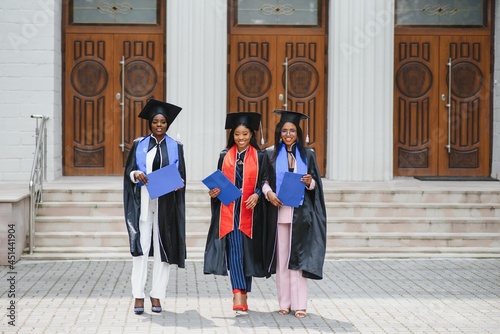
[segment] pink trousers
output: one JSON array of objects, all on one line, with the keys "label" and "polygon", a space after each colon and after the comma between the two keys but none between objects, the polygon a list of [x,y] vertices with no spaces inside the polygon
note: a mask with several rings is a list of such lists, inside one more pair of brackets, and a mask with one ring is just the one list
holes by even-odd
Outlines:
[{"label": "pink trousers", "polygon": [[307,308],[308,291],[306,278],[302,277],[302,271],[298,270],[288,270],[288,264],[290,251],[291,229],[291,223],[278,223],[277,263],[276,281],[277,285],[279,308],[281,309],[302,310],[306,310]]}]

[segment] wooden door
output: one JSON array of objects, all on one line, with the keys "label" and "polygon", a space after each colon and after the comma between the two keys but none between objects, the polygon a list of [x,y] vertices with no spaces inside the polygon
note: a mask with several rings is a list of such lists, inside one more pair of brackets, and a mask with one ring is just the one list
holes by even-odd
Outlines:
[{"label": "wooden door", "polygon": [[[122,175],[126,157],[134,138],[148,132],[146,121],[138,120],[137,115],[150,97],[162,99],[164,94],[163,70],[163,35],[99,34],[72,34],[66,34],[64,129],[64,175]],[[122,78],[125,84],[122,90]]]},{"label": "wooden door", "polygon": [[490,127],[491,122],[490,85],[490,36],[441,36],[440,41],[440,64],[451,62],[451,81],[449,68],[441,65],[439,76],[439,89],[442,94],[451,95],[449,116],[447,107],[442,104],[439,120],[440,127],[439,146],[439,175],[454,176],[490,176]]},{"label": "wooden door", "polygon": [[[404,35],[395,37],[395,79],[394,102],[394,175],[411,176],[489,176],[489,171],[491,114],[490,109],[490,49],[489,36],[420,36]],[[451,87],[450,82],[450,57],[451,59]]]},{"label": "wooden door", "polygon": [[67,34],[66,39],[65,90],[64,121],[64,175],[106,175],[113,174],[114,166],[108,162],[113,160],[116,139],[115,131],[117,125],[113,106],[114,102],[113,92],[114,94],[113,80],[115,73],[115,65],[113,59],[113,36],[106,35],[74,34]]},{"label": "wooden door", "polygon": [[[150,98],[154,98],[160,100],[164,100],[165,85],[163,51],[163,35],[124,35],[120,34],[115,36],[115,53],[119,56],[123,56],[125,72],[123,76],[124,80],[123,90],[124,96],[123,101],[115,99],[115,109],[120,109],[119,118],[123,123],[123,137],[118,138],[120,142],[118,146],[123,149],[117,150],[114,159],[117,170],[121,173],[135,138],[150,133],[148,122],[137,117],[139,113]],[[122,89],[122,75],[115,76],[115,86]],[[121,103],[125,104],[121,115]]]},{"label": "wooden door", "polygon": [[[301,112],[310,116],[310,120],[305,122],[301,125],[304,131],[304,136],[309,133],[309,142],[307,146],[315,150],[320,170],[323,176],[326,164],[326,128],[325,93],[326,78],[325,73],[325,36],[319,36],[254,35],[231,35],[230,40],[229,103],[229,112],[242,111],[254,111],[262,114],[262,120],[264,143],[263,147],[274,146],[274,131],[279,118],[273,111],[277,109],[285,109]],[[285,74],[286,70],[284,64],[288,57],[288,78]]]},{"label": "wooden door", "polygon": [[272,126],[275,118],[271,112],[278,107],[277,100],[277,94],[276,75],[277,71],[276,36],[258,36],[232,35],[230,43],[229,103],[229,112],[242,111],[249,111],[261,113],[262,119],[263,134],[265,142],[264,146],[270,146],[274,139]]},{"label": "wooden door", "polygon": [[[321,174],[325,175],[326,159],[326,127],[325,88],[326,84],[325,65],[325,49],[324,36],[279,36],[277,41],[278,49],[278,62],[285,62],[285,57],[288,61],[287,106],[288,110],[300,112],[309,116],[308,120],[302,121],[302,127],[305,138],[308,142],[306,146],[315,150],[316,157]],[[285,66],[278,67],[277,88],[280,93],[285,91]],[[274,117],[273,130],[279,118]]]},{"label": "wooden door", "polygon": [[439,37],[433,36],[395,36],[395,78],[394,101],[394,167],[396,175],[414,176],[437,175],[438,171],[439,131],[438,118],[440,105],[437,75],[439,67]]}]

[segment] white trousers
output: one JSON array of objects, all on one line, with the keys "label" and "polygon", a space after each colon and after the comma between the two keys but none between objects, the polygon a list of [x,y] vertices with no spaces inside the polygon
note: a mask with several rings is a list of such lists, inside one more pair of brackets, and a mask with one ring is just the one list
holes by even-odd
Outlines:
[{"label": "white trousers", "polygon": [[[153,262],[152,283],[152,287],[149,295],[153,298],[164,299],[166,294],[166,289],[169,281],[170,267],[168,263],[161,261],[158,220],[157,211],[157,200],[151,200],[148,206],[147,215],[142,211],[141,218],[139,223],[140,239],[143,255],[141,256],[133,257],[133,263],[131,281],[133,298],[145,298],[144,292],[147,279],[148,267],[148,256],[151,244],[151,238],[153,238],[154,258]],[[146,219],[142,219],[146,215]]]}]

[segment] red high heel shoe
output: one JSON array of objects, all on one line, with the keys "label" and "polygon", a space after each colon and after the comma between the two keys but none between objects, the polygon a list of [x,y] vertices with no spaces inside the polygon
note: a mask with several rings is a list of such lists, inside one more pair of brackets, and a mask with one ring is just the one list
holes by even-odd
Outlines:
[{"label": "red high heel shoe", "polygon": [[[233,310],[236,311],[247,311],[248,309],[248,305],[246,305],[246,292],[238,289],[234,289],[233,292]],[[239,300],[240,304],[236,304],[236,300],[238,295],[239,295]],[[242,296],[245,296],[245,304],[242,304]]]},{"label": "red high heel shoe", "polygon": [[247,292],[245,291],[241,291],[243,302],[242,300],[243,306],[243,311],[248,311],[247,296]]}]

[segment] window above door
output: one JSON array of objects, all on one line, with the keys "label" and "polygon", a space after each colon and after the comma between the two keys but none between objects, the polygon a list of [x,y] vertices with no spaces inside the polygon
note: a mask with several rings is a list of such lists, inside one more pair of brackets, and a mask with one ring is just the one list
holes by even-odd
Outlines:
[{"label": "window above door", "polygon": [[320,0],[289,0],[285,1],[281,0],[235,0],[237,19],[237,24],[244,25],[283,25],[306,26],[317,26],[320,20]]},{"label": "window above door", "polygon": [[286,35],[324,35],[326,32],[326,14],[328,11],[328,1],[324,0],[228,0],[229,34],[270,35],[281,34]]},{"label": "window above door", "polygon": [[72,0],[70,6],[70,21],[72,25],[79,24],[86,25],[90,24],[95,25],[158,25],[160,16],[159,13],[159,0]]},{"label": "window above door", "polygon": [[487,17],[487,12],[488,0],[421,0],[417,1],[413,0],[396,0],[396,26],[416,26],[455,27],[459,28],[466,27],[486,27],[488,22]]}]

